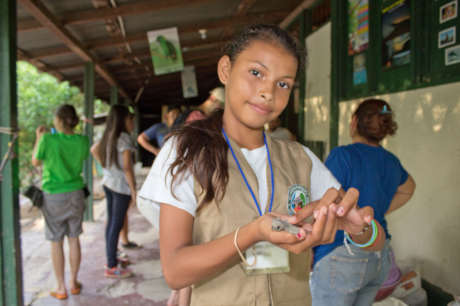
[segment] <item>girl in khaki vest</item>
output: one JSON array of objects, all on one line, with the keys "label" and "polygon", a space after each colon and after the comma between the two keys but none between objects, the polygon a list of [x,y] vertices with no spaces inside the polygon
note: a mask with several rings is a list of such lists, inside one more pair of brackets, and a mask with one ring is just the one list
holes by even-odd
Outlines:
[{"label": "girl in khaki vest", "polygon": [[[188,124],[174,133],[161,150],[141,191],[161,206],[160,215],[160,247],[163,272],[168,285],[176,290],[192,285],[191,304],[200,306],[233,305],[311,305],[308,281],[311,248],[316,245],[333,241],[337,228],[349,232],[353,243],[364,245],[368,250],[381,248],[385,237],[381,235],[380,226],[373,221],[369,231],[373,213],[369,207],[357,209],[358,192],[352,188],[345,193],[332,175],[308,149],[295,142],[271,139],[263,133],[264,124],[277,117],[286,107],[299,68],[303,62],[302,54],[293,39],[283,30],[275,26],[257,25],[248,28],[227,45],[224,56],[218,61],[218,75],[226,90],[224,111],[216,112],[208,118]],[[288,231],[272,231],[272,221],[275,213],[300,228],[296,236]],[[309,215],[315,218],[312,225],[304,221]],[[295,217],[287,215],[296,212]]]}]

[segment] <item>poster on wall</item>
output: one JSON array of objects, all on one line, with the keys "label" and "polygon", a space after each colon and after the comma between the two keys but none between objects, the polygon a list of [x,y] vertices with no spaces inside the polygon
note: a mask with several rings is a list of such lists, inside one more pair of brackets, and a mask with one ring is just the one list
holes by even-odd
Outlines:
[{"label": "poster on wall", "polygon": [[152,58],[155,75],[160,75],[183,70],[183,61],[179,39],[177,28],[174,27],[165,29],[152,31],[147,32],[149,46]]},{"label": "poster on wall", "polygon": [[442,48],[447,46],[452,45],[456,43],[456,27],[454,26],[455,27],[451,27],[439,32],[438,37],[438,48]]},{"label": "poster on wall", "polygon": [[181,73],[181,80],[182,84],[183,96],[185,98],[189,98],[196,97],[198,96],[197,79],[196,81],[195,67],[193,66],[185,66]]},{"label": "poster on wall", "polygon": [[451,1],[441,6],[439,12],[439,20],[440,24],[444,23],[457,17],[457,0],[453,1]]},{"label": "poster on wall", "polygon": [[348,54],[351,55],[359,53],[367,49],[369,42],[369,7],[368,0],[348,0],[348,36],[349,40],[348,45]]},{"label": "poster on wall", "polygon": [[410,25],[411,21],[410,8],[410,0],[384,0],[382,8],[382,65],[384,68],[388,68],[400,66],[410,63],[411,44]]},{"label": "poster on wall", "polygon": [[458,45],[448,48],[445,49],[445,65],[447,66],[460,63],[460,45]]},{"label": "poster on wall", "polygon": [[353,85],[358,85],[367,83],[366,59],[365,54],[361,53],[363,54],[358,54],[354,56],[353,61]]}]

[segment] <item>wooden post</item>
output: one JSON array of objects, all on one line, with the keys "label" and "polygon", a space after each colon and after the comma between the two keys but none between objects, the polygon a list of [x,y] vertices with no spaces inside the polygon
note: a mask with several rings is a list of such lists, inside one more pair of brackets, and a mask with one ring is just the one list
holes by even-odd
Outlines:
[{"label": "wooden post", "polygon": [[341,89],[343,85],[343,60],[344,50],[343,46],[344,40],[344,32],[342,27],[346,24],[344,21],[346,14],[346,2],[339,0],[332,0],[331,3],[331,76],[331,89],[330,112],[330,125],[329,148],[331,150],[338,145],[339,106],[339,103],[342,91]]},{"label": "wooden post", "polygon": [[[1,171],[0,188],[0,305],[16,306],[23,305],[23,298],[22,261],[20,241],[19,208],[19,180],[16,136],[14,134],[17,129],[17,104],[16,69],[16,1],[0,1],[0,126],[3,130],[0,134],[0,165],[5,156],[10,156],[4,163],[4,167]],[[12,154],[7,155],[8,151]]]},{"label": "wooden post", "polygon": [[118,88],[114,86],[112,86],[110,92],[110,105],[114,105],[118,104]]},{"label": "wooden post", "polygon": [[[94,65],[92,62],[88,62],[85,64],[84,85],[85,109],[84,111],[87,118],[94,118]],[[84,216],[84,221],[94,221],[93,212],[93,158],[90,154],[84,165],[84,173],[85,181],[90,192],[90,194],[87,200],[87,205]],[[90,147],[93,142],[93,125],[86,122],[85,129],[85,135],[89,137]]]}]

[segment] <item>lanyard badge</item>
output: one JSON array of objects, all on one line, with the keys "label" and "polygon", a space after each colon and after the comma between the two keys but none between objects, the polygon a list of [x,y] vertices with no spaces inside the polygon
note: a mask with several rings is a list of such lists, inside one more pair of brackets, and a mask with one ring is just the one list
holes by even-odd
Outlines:
[{"label": "lanyard badge", "polygon": [[[243,265],[245,271],[247,275],[267,274],[274,273],[284,273],[290,271],[289,260],[289,255],[288,251],[278,247],[266,241],[262,241],[255,244],[245,251],[245,255],[249,266]],[[254,201],[260,216],[264,215],[263,214],[254,192],[249,184],[227,136],[223,128],[222,132],[241,175]],[[269,150],[266,139],[265,132],[264,135],[264,142],[267,152],[267,157],[270,169],[271,177],[271,185],[272,185],[270,201],[268,212],[271,212],[273,203],[275,187],[273,169]]]}]

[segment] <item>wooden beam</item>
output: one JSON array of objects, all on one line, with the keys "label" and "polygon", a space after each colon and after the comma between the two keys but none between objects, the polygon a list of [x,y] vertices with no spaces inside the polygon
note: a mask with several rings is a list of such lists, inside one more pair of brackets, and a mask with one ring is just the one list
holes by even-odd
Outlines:
[{"label": "wooden beam", "polygon": [[45,26],[67,45],[70,49],[85,61],[93,62],[95,70],[100,75],[110,84],[119,88],[120,92],[123,97],[130,98],[124,89],[118,85],[118,83],[114,78],[80,42],[59,22],[43,4],[37,0],[19,0],[19,2],[24,7],[41,23]]},{"label": "wooden beam", "polygon": [[[199,24],[193,23],[179,25],[179,33],[188,33],[195,32],[202,28],[211,29],[216,29],[241,25],[262,21],[266,23],[275,23],[283,18],[289,12],[283,11],[282,12],[277,11],[260,14],[254,14],[238,17],[232,17],[210,20]],[[117,38],[96,39],[85,42],[85,48],[92,49],[111,47],[128,43],[146,40],[145,41],[147,44],[147,39],[146,30],[128,35],[125,39]],[[29,51],[31,58],[36,59],[40,59],[46,57],[72,53],[72,50],[65,46],[53,46]],[[193,47],[203,42],[209,42],[209,38],[208,40],[198,40],[193,44],[189,46],[182,44],[182,47]],[[166,25],[164,27],[172,26],[172,24]]]},{"label": "wooden beam", "polygon": [[[290,12],[282,11],[271,12],[260,14],[254,14],[243,16],[232,16],[223,18],[208,20],[197,24],[196,22],[177,25],[178,29],[179,35],[183,34],[196,32],[200,29],[205,29],[209,30],[230,27],[252,23],[256,23],[258,21],[262,21],[266,23],[270,23],[278,21],[285,17]],[[97,48],[112,47],[112,46],[121,45],[127,42],[134,42],[143,40],[147,41],[146,31],[142,31],[128,35],[125,39],[118,38],[96,39],[86,42],[89,49]],[[157,28],[159,29],[174,26],[172,23]]]},{"label": "wooden beam", "polygon": [[285,29],[293,22],[295,18],[305,10],[311,7],[317,2],[323,0],[305,0],[299,5],[287,16],[283,20],[279,25],[281,28]]},{"label": "wooden beam", "polygon": [[19,60],[26,61],[33,65],[34,66],[39,70],[50,74],[54,76],[59,80],[62,81],[65,77],[53,67],[42,62],[36,59],[31,58],[26,51],[23,50],[19,48],[17,48],[17,59]]},{"label": "wooden beam", "polygon": [[[240,0],[240,2],[237,7],[233,13],[231,18],[236,18],[240,17],[247,15],[248,11],[250,10],[257,0]],[[234,28],[230,26],[227,26],[223,31],[221,35],[222,36],[226,36],[230,35],[234,32]],[[263,23],[270,23],[267,21]]]},{"label": "wooden beam", "polygon": [[[144,14],[154,11],[158,12],[159,11],[173,8],[189,6],[212,1],[210,0],[158,0],[154,1],[150,0],[146,0],[142,1],[137,1],[132,3],[122,4],[117,7],[110,7],[95,9],[90,9],[63,13],[59,21],[61,25],[80,24],[102,20],[119,16],[137,15]],[[30,17],[19,21],[17,26],[19,31],[35,30],[44,26],[39,20],[34,22]],[[18,1],[22,4],[22,0]]]}]

